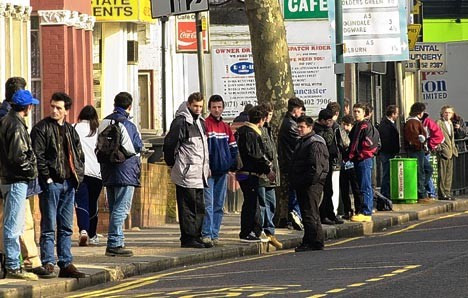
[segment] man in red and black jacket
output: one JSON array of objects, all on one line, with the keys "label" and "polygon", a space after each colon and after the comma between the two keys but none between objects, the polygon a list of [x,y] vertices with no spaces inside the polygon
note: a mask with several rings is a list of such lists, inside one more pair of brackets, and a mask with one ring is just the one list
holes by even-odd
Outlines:
[{"label": "man in red and black jacket", "polygon": [[418,169],[418,181],[417,185],[418,193],[418,202],[423,203],[431,201],[427,193],[425,186],[425,173],[424,169],[425,159],[425,150],[424,145],[427,140],[427,134],[421,120],[425,111],[425,103],[417,102],[411,106],[409,116],[405,124],[404,133],[405,145],[408,157],[417,159]]},{"label": "man in red and black jacket", "polygon": [[221,116],[224,109],[224,103],[223,98],[219,95],[212,95],[208,102],[208,106],[210,114],[205,120],[205,127],[208,141],[209,161],[211,175],[208,179],[208,187],[204,189],[205,213],[202,229],[202,240],[205,245],[217,245],[219,240],[219,232],[224,213],[223,209],[227,186],[227,172],[232,168],[236,161],[237,149],[236,141],[232,131],[228,124],[224,122]]},{"label": "man in red and black jacket", "polygon": [[350,145],[348,149],[348,159],[353,162],[363,201],[356,205],[356,209],[359,205],[361,210],[356,210],[356,214],[351,217],[351,221],[360,222],[372,222],[373,200],[372,176],[373,156],[377,153],[380,146],[380,139],[379,134],[370,121],[370,107],[364,103],[356,103],[353,107],[353,112],[356,122],[351,131],[349,136],[350,140]]}]

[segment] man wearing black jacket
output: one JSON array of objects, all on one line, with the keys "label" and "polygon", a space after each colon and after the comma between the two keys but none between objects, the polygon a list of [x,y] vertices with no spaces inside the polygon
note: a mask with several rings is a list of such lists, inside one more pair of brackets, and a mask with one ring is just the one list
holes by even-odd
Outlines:
[{"label": "man wearing black jacket", "polygon": [[293,154],[290,167],[290,174],[292,186],[296,191],[301,211],[304,228],[304,234],[302,242],[294,251],[299,252],[313,250],[322,250],[324,247],[324,240],[319,211],[323,188],[329,169],[329,156],[325,141],[322,137],[314,133],[313,128],[313,120],[311,117],[303,116],[298,119],[298,131],[301,138],[298,143]]},{"label": "man wearing black jacket", "polygon": [[41,231],[40,244],[42,261],[45,269],[52,273],[55,267],[54,246],[57,237],[57,251],[59,271],[59,277],[83,278],[85,274],[79,271],[72,263],[71,244],[71,238],[73,231],[74,197],[75,190],[84,178],[84,156],[79,137],[73,126],[64,120],[72,104],[72,99],[65,93],[58,92],[53,94],[50,103],[50,116],[43,119],[34,126],[31,133],[33,148],[37,158],[37,166],[39,177],[39,182],[43,191],[39,196],[39,203],[41,214]]},{"label": "man wearing black jacket", "polygon": [[246,122],[244,126],[240,127],[236,132],[238,149],[242,162],[242,168],[235,174],[242,190],[244,197],[241,213],[241,230],[239,236],[242,242],[259,242],[262,228],[257,217],[259,205],[259,197],[258,193],[259,181],[259,176],[265,174],[270,181],[275,181],[276,176],[272,168],[272,164],[265,155],[265,150],[262,139],[262,132],[261,128],[264,124],[267,116],[266,110],[262,107],[256,106],[249,111],[249,122]]},{"label": "man wearing black jacket", "polygon": [[397,106],[393,105],[389,105],[386,109],[386,116],[381,122],[378,128],[381,140],[381,147],[379,152],[379,156],[382,166],[381,194],[387,198],[390,198],[390,159],[394,158],[398,154],[400,150],[399,134],[398,130],[396,126],[396,121],[399,115],[399,110]]},{"label": "man wearing black jacket", "polygon": [[285,181],[282,181],[283,185],[288,185],[288,215],[284,214],[282,206],[287,204],[285,202],[280,202],[277,214],[279,218],[278,227],[291,226],[298,230],[302,230],[303,226],[301,222],[301,216],[296,194],[289,182],[290,181],[288,173],[291,159],[296,145],[300,137],[298,133],[296,119],[300,117],[305,110],[303,101],[296,97],[288,99],[288,110],[285,115],[279,130],[278,139],[278,158],[280,170],[284,175]]},{"label": "man wearing black jacket", "polygon": [[1,190],[4,200],[4,229],[3,238],[7,278],[12,278],[30,280],[37,280],[38,276],[33,273],[25,272],[21,270],[20,257],[21,250],[19,237],[22,233],[25,220],[25,205],[30,202],[26,200],[29,181],[34,180],[37,176],[36,157],[32,149],[31,140],[29,136],[24,118],[30,113],[33,105],[40,104],[38,100],[33,98],[30,92],[26,90],[19,90],[13,96],[11,103],[11,109],[0,122],[0,165]]}]

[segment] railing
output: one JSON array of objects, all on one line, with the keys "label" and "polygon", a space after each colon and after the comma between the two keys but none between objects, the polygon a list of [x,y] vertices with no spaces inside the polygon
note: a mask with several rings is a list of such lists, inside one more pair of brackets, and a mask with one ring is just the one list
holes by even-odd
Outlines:
[{"label": "railing", "polygon": [[468,163],[468,138],[456,140],[456,145],[459,151],[459,156],[454,159],[454,167],[452,185],[452,191],[454,195],[459,195],[463,194],[468,193],[468,180],[466,175]]}]

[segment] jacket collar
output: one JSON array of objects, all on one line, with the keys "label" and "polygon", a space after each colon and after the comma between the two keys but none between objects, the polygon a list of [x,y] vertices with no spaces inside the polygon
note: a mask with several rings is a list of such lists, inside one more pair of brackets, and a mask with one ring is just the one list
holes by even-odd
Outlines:
[{"label": "jacket collar", "polygon": [[130,114],[124,109],[120,107],[115,107],[114,109],[114,113],[117,113],[122,115],[126,117],[126,118],[130,118],[129,117]]},{"label": "jacket collar", "polygon": [[254,130],[257,134],[261,136],[262,134],[261,130],[260,129],[257,125],[250,122],[245,122],[245,124],[244,125],[249,127]]},{"label": "jacket collar", "polygon": [[210,118],[216,122],[217,123],[221,122],[222,120],[223,122],[223,119],[221,115],[219,119],[217,119],[213,116],[211,114],[207,117]]}]

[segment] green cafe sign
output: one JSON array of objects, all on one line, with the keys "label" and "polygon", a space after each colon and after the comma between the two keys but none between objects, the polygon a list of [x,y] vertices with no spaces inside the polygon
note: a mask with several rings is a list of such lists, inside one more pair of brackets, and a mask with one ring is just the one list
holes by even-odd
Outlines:
[{"label": "green cafe sign", "polygon": [[284,19],[328,19],[328,0],[284,0],[283,7]]}]

